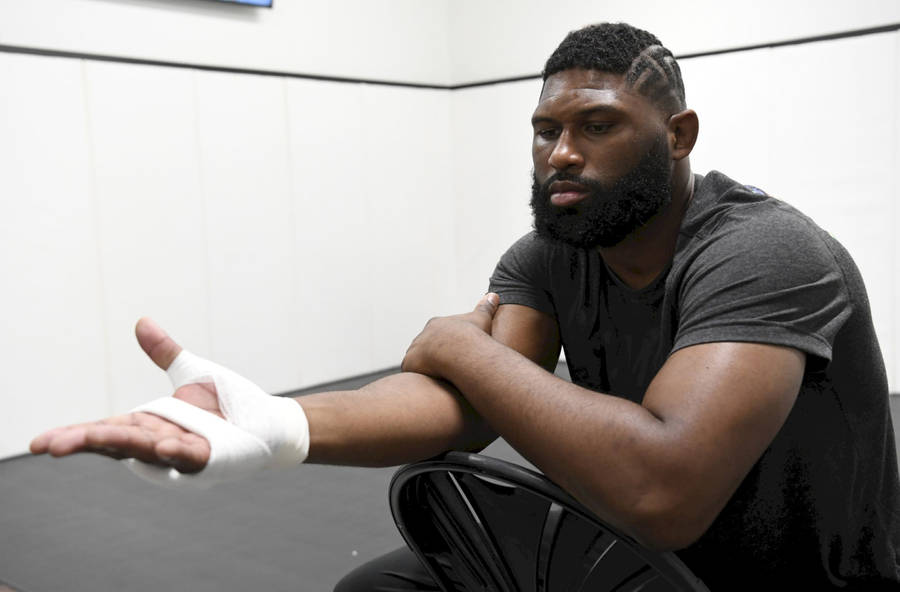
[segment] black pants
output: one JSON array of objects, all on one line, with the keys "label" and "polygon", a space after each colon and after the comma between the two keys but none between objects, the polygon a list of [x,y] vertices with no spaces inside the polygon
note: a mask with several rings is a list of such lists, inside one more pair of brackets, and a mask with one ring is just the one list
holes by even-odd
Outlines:
[{"label": "black pants", "polygon": [[405,546],[396,550],[381,556],[358,567],[339,581],[334,590],[336,592],[395,592],[416,591],[439,592],[439,588],[435,584],[433,580],[411,550]]}]

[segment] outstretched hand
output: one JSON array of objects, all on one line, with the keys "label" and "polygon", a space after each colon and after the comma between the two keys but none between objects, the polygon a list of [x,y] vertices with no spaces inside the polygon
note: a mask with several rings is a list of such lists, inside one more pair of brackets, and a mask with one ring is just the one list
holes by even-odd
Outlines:
[{"label": "outstretched hand", "polygon": [[437,378],[448,378],[443,370],[444,362],[455,357],[457,352],[456,348],[464,347],[463,338],[466,334],[480,333],[490,335],[494,316],[499,305],[499,295],[492,293],[488,293],[482,297],[472,312],[446,317],[437,317],[430,320],[409,347],[401,365],[402,371],[422,374]]},{"label": "outstretched hand", "polygon": [[[210,445],[206,439],[154,414],[135,412],[86,423],[56,428],[37,436],[30,444],[30,451],[35,454],[47,453],[57,457],[83,452],[92,452],[118,459],[132,458],[162,467],[173,467],[181,473],[194,473],[203,469],[210,457]],[[159,368],[167,370],[182,348],[149,318],[142,318],[137,323],[135,333],[140,346]],[[177,389],[173,396],[223,418],[214,385],[207,383],[185,384]]]}]

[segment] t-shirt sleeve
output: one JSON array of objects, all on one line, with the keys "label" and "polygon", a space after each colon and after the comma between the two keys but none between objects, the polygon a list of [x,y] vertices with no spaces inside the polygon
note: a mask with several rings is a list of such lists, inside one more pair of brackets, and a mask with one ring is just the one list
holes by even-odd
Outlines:
[{"label": "t-shirt sleeve", "polygon": [[793,347],[819,358],[816,368],[830,363],[835,335],[851,313],[851,303],[842,269],[836,258],[834,249],[840,246],[806,218],[796,213],[773,208],[764,215],[723,222],[710,236],[695,255],[685,276],[679,297],[679,324],[672,351],[699,343],[729,341],[756,342]]},{"label": "t-shirt sleeve", "polygon": [[498,263],[490,279],[489,290],[498,294],[500,298],[500,304],[515,304],[524,305],[554,315],[555,309],[550,292],[550,268],[551,246],[533,232],[522,237],[507,250]]}]

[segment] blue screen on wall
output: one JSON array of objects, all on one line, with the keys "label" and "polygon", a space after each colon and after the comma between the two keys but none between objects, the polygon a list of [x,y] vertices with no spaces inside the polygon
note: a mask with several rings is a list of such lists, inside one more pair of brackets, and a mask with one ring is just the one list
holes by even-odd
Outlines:
[{"label": "blue screen on wall", "polygon": [[251,5],[255,6],[272,7],[273,0],[218,0],[220,1],[241,4]]}]

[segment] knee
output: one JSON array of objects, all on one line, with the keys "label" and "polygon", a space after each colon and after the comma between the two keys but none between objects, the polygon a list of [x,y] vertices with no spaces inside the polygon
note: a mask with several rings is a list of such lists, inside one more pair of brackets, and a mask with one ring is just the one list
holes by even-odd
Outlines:
[{"label": "knee", "polygon": [[342,578],[334,587],[334,592],[367,592],[390,591],[394,592],[407,591],[424,591],[435,592],[439,590],[425,569],[412,552],[406,546],[372,560],[357,567]]},{"label": "knee", "polygon": [[334,592],[372,592],[374,589],[372,585],[372,573],[367,563],[356,568],[345,575],[338,581],[334,588]]},{"label": "knee", "polygon": [[346,575],[338,581],[334,588],[333,587],[334,592],[353,592],[360,589],[353,583],[351,577],[352,573]]}]

